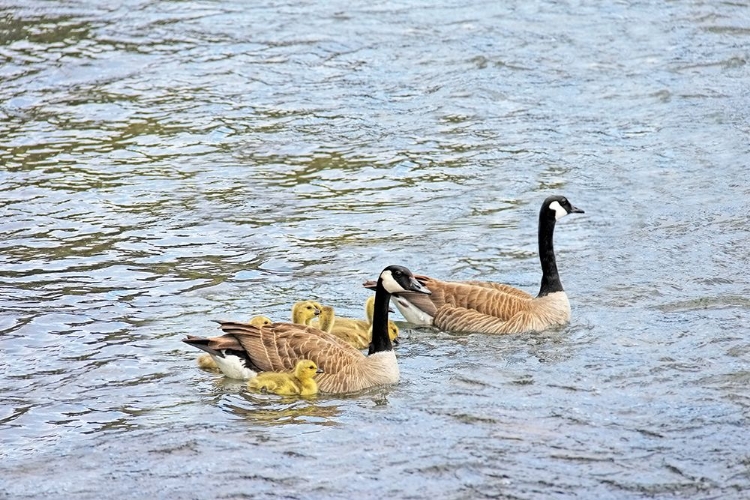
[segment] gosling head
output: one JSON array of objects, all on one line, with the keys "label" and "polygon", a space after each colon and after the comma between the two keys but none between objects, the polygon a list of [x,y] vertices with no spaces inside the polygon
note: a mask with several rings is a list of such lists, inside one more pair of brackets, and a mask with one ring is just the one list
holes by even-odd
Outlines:
[{"label": "gosling head", "polygon": [[549,213],[548,210],[551,211],[556,221],[557,220],[571,213],[585,213],[584,211],[574,206],[568,201],[566,197],[558,195],[548,196],[544,202],[542,208],[542,214]]},{"label": "gosling head", "polygon": [[310,360],[305,359],[299,361],[296,363],[294,373],[297,378],[301,380],[308,379],[312,379],[319,373],[323,373],[323,370],[317,367],[316,363]]},{"label": "gosling head", "polygon": [[404,266],[392,265],[385,268],[381,273],[379,278],[379,282],[388,293],[393,294],[410,291],[427,294],[431,293],[427,288],[417,281],[412,272]]},{"label": "gosling head", "polygon": [[258,328],[269,325],[273,322],[272,321],[271,319],[265,316],[256,316],[252,318],[251,318],[249,322],[249,324]]},{"label": "gosling head", "polygon": [[312,319],[320,314],[322,306],[317,302],[308,300],[295,303],[292,309],[292,319],[293,323],[309,326],[309,324]]},{"label": "gosling head", "polygon": [[388,323],[388,329],[389,337],[391,341],[394,345],[398,345],[399,343],[398,337],[399,335],[399,331],[398,327],[394,322],[390,321]]}]

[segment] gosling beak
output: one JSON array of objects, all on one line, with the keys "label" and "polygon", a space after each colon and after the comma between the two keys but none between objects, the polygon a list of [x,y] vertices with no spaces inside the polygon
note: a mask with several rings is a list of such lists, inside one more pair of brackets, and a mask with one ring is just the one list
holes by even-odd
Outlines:
[{"label": "gosling beak", "polygon": [[389,305],[388,310],[388,312],[391,313],[395,313],[395,310],[391,307]]},{"label": "gosling beak", "polygon": [[585,213],[584,210],[583,210],[571,205],[571,209],[570,213]]},{"label": "gosling beak", "polygon": [[319,309],[315,308],[314,313],[315,316],[317,316],[321,314],[321,311]]},{"label": "gosling beak", "polygon": [[416,278],[412,277],[410,280],[410,284],[409,288],[410,290],[415,292],[427,294],[432,294],[430,293],[432,292],[419,282]]},{"label": "gosling beak", "polygon": [[324,370],[322,368],[318,368],[316,371],[317,374],[324,373]]},{"label": "gosling beak", "polygon": [[393,339],[392,343],[395,347],[395,345],[399,345],[400,343],[398,338],[394,339]]}]

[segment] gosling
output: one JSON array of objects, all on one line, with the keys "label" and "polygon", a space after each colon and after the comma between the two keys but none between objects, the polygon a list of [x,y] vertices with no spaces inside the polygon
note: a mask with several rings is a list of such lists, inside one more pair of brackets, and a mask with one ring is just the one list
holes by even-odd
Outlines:
[{"label": "gosling", "polygon": [[295,395],[308,396],[317,394],[318,390],[317,382],[313,379],[317,374],[324,372],[313,361],[305,359],[297,362],[293,373],[277,372],[263,372],[248,381],[248,388],[252,390],[286,396],[291,396]]}]

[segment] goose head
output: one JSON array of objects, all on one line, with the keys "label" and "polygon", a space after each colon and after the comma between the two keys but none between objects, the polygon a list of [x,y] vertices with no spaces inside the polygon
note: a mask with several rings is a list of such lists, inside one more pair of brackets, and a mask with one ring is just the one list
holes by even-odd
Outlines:
[{"label": "goose head", "polygon": [[553,217],[557,220],[571,213],[585,213],[583,210],[576,207],[571,204],[566,197],[558,195],[554,195],[548,197],[544,202],[542,208],[542,213]]},{"label": "goose head", "polygon": [[385,268],[381,273],[379,277],[378,283],[384,290],[390,294],[395,294],[409,291],[418,293],[431,294],[431,292],[416,279],[410,270],[402,266],[392,265]]},{"label": "goose head", "polygon": [[393,350],[393,345],[389,336],[388,327],[388,316],[390,296],[397,293],[412,292],[427,294],[432,293],[416,279],[411,271],[403,266],[392,265],[385,268],[380,274],[376,285],[375,304],[375,313],[372,325],[372,341],[369,348],[368,355]]}]

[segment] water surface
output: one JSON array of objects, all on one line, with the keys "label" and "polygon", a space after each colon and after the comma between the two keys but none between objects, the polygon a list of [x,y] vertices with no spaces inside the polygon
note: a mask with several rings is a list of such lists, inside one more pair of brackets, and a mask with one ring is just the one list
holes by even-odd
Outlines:
[{"label": "water surface", "polygon": [[[750,164],[749,7],[730,2],[477,2],[251,2],[129,2],[120,7],[88,2],[9,1],[0,8],[0,353],[0,496],[11,498],[61,497],[278,498],[628,498],[647,497],[742,498],[750,487],[750,372],[748,242],[746,165]],[[184,335],[214,335],[214,318],[245,319],[258,313],[286,320],[293,300],[312,297],[335,306],[342,315],[359,316],[368,292],[359,285],[393,262],[444,279],[490,278],[536,292],[541,277],[536,252],[536,216],[543,198],[562,192],[587,213],[560,220],[555,240],[560,272],[574,312],[570,326],[538,334],[500,336],[451,334],[401,325],[401,384],[349,396],[291,400],[249,393],[240,385],[196,368],[196,352],[179,341]]]}]

